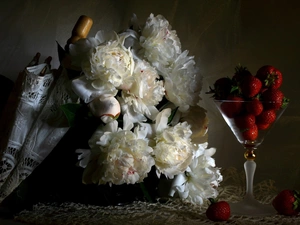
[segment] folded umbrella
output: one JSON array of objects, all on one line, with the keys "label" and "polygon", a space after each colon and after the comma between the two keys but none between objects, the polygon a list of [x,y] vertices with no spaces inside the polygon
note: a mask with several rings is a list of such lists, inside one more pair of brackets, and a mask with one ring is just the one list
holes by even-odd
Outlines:
[{"label": "folded umbrella", "polygon": [[2,126],[1,150],[0,171],[0,187],[2,187],[10,173],[13,171],[22,154],[21,149],[26,140],[27,136],[37,117],[44,105],[49,91],[54,80],[54,76],[50,70],[50,65],[51,57],[46,58],[45,63],[39,64],[38,63],[40,55],[39,52],[19,76],[17,80],[15,88],[11,95],[0,120],[3,121]]},{"label": "folded umbrella", "polygon": [[[9,132],[5,131],[8,135],[7,141],[1,140],[1,145],[5,146],[0,149],[1,156],[0,163],[0,203],[24,180],[28,177],[39,164],[45,159],[66,133],[69,128],[66,118],[59,106],[69,103],[77,103],[79,100],[78,96],[73,92],[71,85],[71,78],[75,72],[65,67],[67,61],[65,57],[60,58],[61,66],[56,70],[50,70],[50,65],[48,60],[43,64],[38,64],[34,63],[34,66],[30,66],[25,69],[24,73],[21,74],[17,84],[22,83],[21,88],[17,88],[15,96],[10,100],[15,103],[15,107],[11,107],[14,115],[11,123],[8,124]],[[68,44],[86,37],[92,25],[91,19],[82,15],[77,22],[72,32],[72,37],[68,40]],[[39,58],[38,54],[35,58]]]}]

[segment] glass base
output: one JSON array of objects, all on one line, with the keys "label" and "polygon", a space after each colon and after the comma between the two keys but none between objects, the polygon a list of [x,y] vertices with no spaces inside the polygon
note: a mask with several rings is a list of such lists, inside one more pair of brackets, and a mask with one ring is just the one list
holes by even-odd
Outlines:
[{"label": "glass base", "polygon": [[271,204],[263,204],[252,198],[246,198],[240,202],[236,203],[230,203],[231,213],[232,215],[243,216],[259,217],[276,215],[276,211]]}]

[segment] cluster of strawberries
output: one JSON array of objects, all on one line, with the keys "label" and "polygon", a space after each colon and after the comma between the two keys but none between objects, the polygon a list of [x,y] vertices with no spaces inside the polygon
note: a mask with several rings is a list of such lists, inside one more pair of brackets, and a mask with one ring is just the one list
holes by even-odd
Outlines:
[{"label": "cluster of strawberries", "polygon": [[266,130],[276,119],[276,111],[286,106],[289,100],[287,99],[279,88],[282,84],[282,73],[273,66],[267,65],[262,67],[257,71],[256,75],[252,75],[246,67],[238,66],[232,78],[227,77],[223,77],[217,80],[214,84],[214,88],[210,88],[209,94],[213,94],[214,99],[219,100],[227,100],[222,103],[220,107],[223,114],[229,118],[234,120],[235,124],[241,131],[244,139],[252,141],[257,138],[259,130]]}]

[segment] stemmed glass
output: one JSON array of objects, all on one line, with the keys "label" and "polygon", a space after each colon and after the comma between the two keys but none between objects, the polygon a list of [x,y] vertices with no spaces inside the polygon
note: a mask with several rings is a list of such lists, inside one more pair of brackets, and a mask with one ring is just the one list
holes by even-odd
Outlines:
[{"label": "stemmed glass", "polygon": [[[245,151],[244,156],[246,160],[244,164],[245,173],[246,177],[246,193],[243,200],[237,203],[230,203],[231,210],[232,214],[237,215],[265,216],[270,215],[274,215],[276,212],[271,204],[263,204],[258,201],[254,198],[253,191],[253,181],[256,168],[256,164],[255,160],[256,156],[255,152],[260,144],[262,143],[265,137],[275,123],[280,117],[286,108],[287,104],[285,106],[278,109],[274,110],[275,113],[274,122],[270,124],[266,124],[254,125],[259,128],[251,133],[249,129],[241,127],[241,118],[246,115],[249,114],[246,110],[247,104],[251,103],[249,101],[214,100],[214,102],[222,116],[239,142],[243,146]],[[274,102],[261,102],[266,107],[274,105]],[[239,108],[238,113],[233,111]],[[260,122],[254,119],[254,123]],[[249,134],[245,134],[246,131]]]}]

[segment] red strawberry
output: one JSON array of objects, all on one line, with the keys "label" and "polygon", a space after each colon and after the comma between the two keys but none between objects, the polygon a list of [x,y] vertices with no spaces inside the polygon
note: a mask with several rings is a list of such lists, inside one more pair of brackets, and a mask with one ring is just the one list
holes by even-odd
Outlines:
[{"label": "red strawberry", "polygon": [[241,82],[245,76],[250,75],[251,75],[251,73],[247,68],[240,65],[235,68],[235,73],[232,78],[233,81],[237,83],[237,84]]},{"label": "red strawberry", "polygon": [[239,116],[238,116],[234,118],[236,126],[241,129],[246,129],[252,127],[255,123],[255,116],[252,114],[247,114]]},{"label": "red strawberry", "polygon": [[259,131],[260,130],[264,130],[269,129],[267,128],[271,125],[270,124],[266,124],[258,123],[256,124]]},{"label": "red strawberry", "polygon": [[210,86],[210,91],[206,93],[209,94],[214,94],[213,97],[218,100],[222,100],[226,99],[229,95],[231,91],[232,84],[231,83],[231,79],[227,77],[221,77],[223,78],[219,78],[214,84],[214,88],[213,90]]},{"label": "red strawberry", "polygon": [[243,138],[246,140],[253,141],[257,139],[258,135],[258,126],[257,128],[256,124],[253,125],[249,128],[248,128],[242,132]]},{"label": "red strawberry", "polygon": [[230,118],[232,118],[240,114],[243,109],[244,105],[243,98],[234,96],[231,96],[227,98],[228,101],[223,102],[220,107],[223,114]]},{"label": "red strawberry", "polygon": [[207,207],[206,214],[207,218],[213,221],[227,221],[230,217],[231,212],[230,209],[230,205],[225,201],[214,201],[216,200],[209,198],[211,199],[209,199],[211,203],[208,208]]},{"label": "red strawberry", "polygon": [[287,190],[283,190],[273,199],[272,204],[273,206],[279,214],[290,216],[299,214],[300,208],[300,197],[299,192],[293,190],[285,189]]},{"label": "red strawberry", "polygon": [[283,103],[284,96],[282,92],[278,89],[269,89],[265,91],[264,91],[261,96],[264,102],[264,107],[267,109],[277,109],[281,108],[281,107]]},{"label": "red strawberry", "polygon": [[262,81],[263,87],[274,89],[278,89],[281,86],[282,82],[282,74],[279,70],[274,67],[269,65],[264,65],[266,66],[262,66],[257,72],[256,77]]},{"label": "red strawberry", "polygon": [[244,76],[240,84],[240,90],[243,96],[247,98],[251,98],[255,96],[260,92],[262,87],[262,83],[259,79],[252,75],[251,75],[247,74],[249,75]]},{"label": "red strawberry", "polygon": [[246,107],[247,112],[256,116],[260,114],[263,110],[263,105],[261,101],[258,99],[256,98],[254,99],[249,102],[247,102]]},{"label": "red strawberry", "polygon": [[276,115],[275,110],[271,110],[273,109],[269,110],[264,110],[261,114],[256,117],[257,124],[269,124],[273,123],[276,119]]}]

